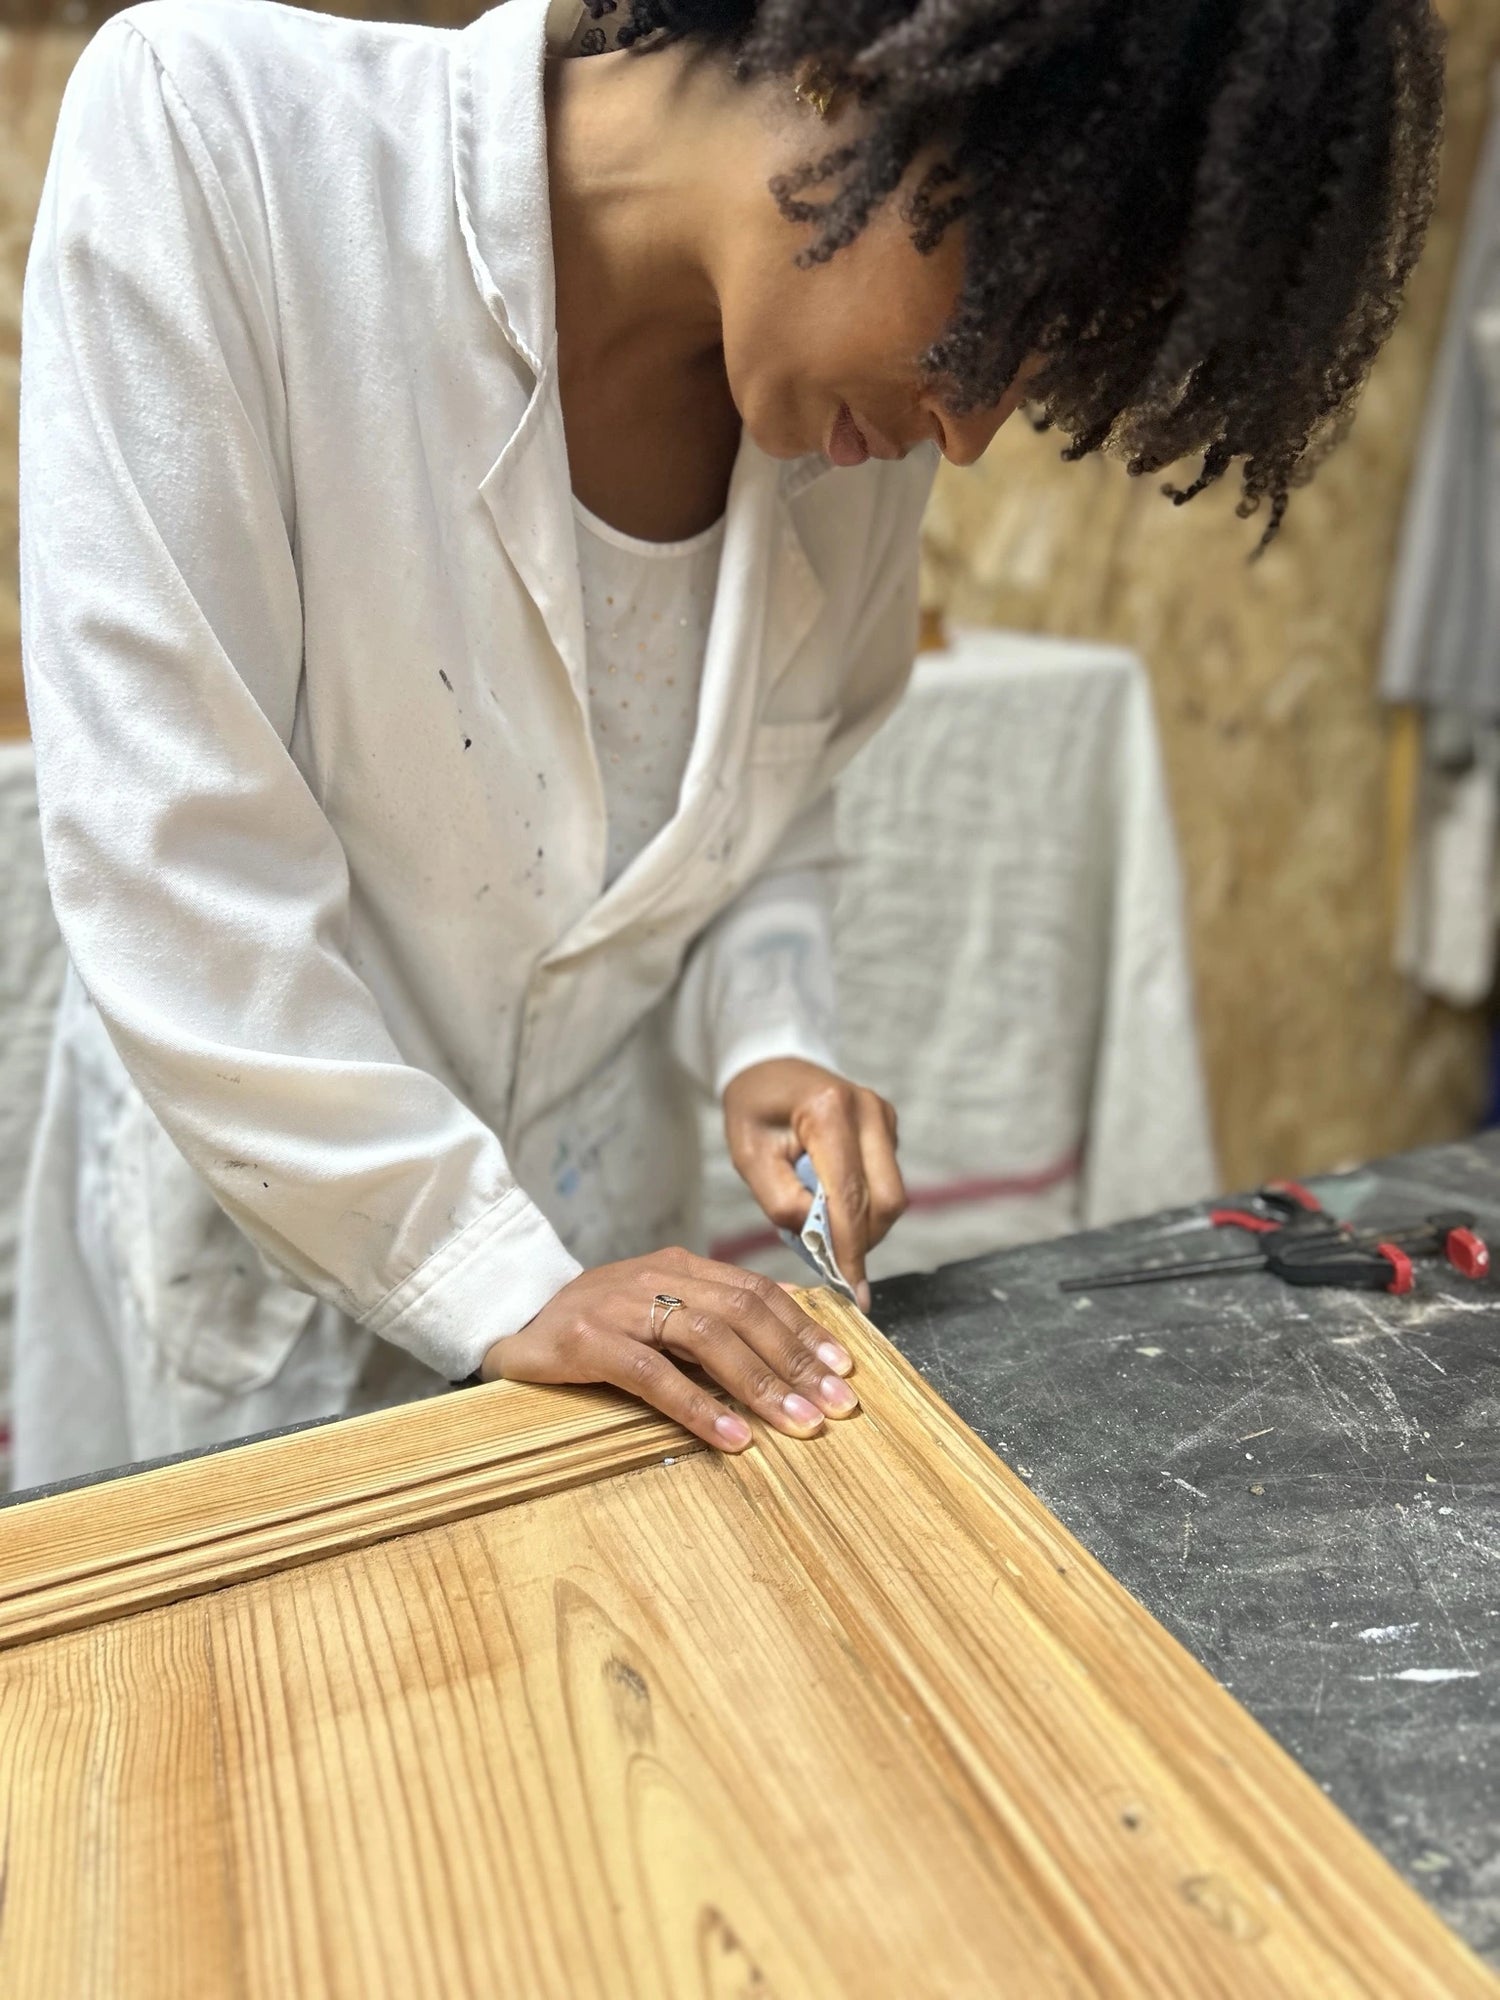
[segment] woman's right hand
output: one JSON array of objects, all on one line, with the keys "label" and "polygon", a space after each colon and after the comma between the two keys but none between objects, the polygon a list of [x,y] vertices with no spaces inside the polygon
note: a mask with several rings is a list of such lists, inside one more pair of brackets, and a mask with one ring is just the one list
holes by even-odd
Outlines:
[{"label": "woman's right hand", "polygon": [[[492,1345],[480,1370],[484,1379],[553,1383],[609,1383],[640,1397],[713,1447],[734,1453],[749,1446],[750,1426],[685,1373],[671,1357],[694,1363],[739,1402],[787,1435],[804,1439],[821,1431],[826,1417],[845,1418],[858,1410],[858,1399],[844,1378],[854,1366],[850,1354],[798,1306],[788,1291],[767,1278],[674,1248],[583,1272],[559,1292],[526,1326]],[[669,1313],[651,1309],[658,1294],[682,1301]]]}]

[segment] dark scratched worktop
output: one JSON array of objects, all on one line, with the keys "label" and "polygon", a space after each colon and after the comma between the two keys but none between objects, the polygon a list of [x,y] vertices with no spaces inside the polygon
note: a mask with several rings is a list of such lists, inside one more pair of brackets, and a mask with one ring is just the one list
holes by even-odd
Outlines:
[{"label": "dark scratched worktop", "polygon": [[[1500,1283],[1468,1283],[1442,1265],[1421,1264],[1414,1296],[1296,1290],[1259,1275],[1070,1297],[1056,1290],[1059,1277],[1111,1265],[1240,1249],[1244,1236],[1205,1231],[1180,1213],[996,1255],[875,1287],[874,1319],[926,1377],[1125,1586],[1223,1682],[1469,1943],[1500,1967]],[[1473,1208],[1500,1244],[1500,1134],[1314,1183],[1330,1208],[1385,1219],[1453,1207]]]}]

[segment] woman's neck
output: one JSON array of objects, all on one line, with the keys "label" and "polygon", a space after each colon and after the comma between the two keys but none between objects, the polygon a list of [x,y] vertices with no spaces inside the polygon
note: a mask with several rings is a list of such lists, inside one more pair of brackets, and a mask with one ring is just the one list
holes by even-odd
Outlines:
[{"label": "woman's neck", "polygon": [[553,62],[548,89],[549,182],[559,328],[566,328],[576,364],[593,357],[631,373],[637,356],[650,371],[700,368],[719,352],[721,329],[713,255],[724,239],[723,195],[740,179],[716,171],[747,108],[735,100],[745,95],[712,65],[678,45],[648,54],[621,53]]}]

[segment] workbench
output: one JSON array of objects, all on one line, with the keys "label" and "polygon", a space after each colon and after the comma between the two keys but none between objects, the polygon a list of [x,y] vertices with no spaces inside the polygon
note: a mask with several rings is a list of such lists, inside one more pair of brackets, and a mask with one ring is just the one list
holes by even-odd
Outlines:
[{"label": "workbench", "polygon": [[[1469,1283],[1443,1265],[1420,1264],[1413,1296],[1294,1289],[1260,1274],[1067,1296],[1057,1288],[1064,1275],[1244,1248],[1244,1235],[1207,1230],[1199,1213],[1180,1212],[1014,1250],[876,1286],[872,1317],[920,1372],[1105,1566],[1241,1701],[1422,1895],[1492,1964],[1500,1964],[1500,1283]],[[1469,1207],[1500,1250],[1500,1133],[1312,1183],[1335,1213],[1384,1220]]]}]

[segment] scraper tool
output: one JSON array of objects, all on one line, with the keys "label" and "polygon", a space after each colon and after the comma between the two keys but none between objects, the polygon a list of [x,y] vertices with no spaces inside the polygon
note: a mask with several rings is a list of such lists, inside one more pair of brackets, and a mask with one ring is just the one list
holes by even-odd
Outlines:
[{"label": "scraper tool", "polygon": [[794,1164],[794,1171],[803,1185],[813,1196],[812,1205],[799,1234],[786,1229],[780,1231],[783,1241],[803,1258],[816,1272],[821,1282],[841,1292],[851,1300],[855,1299],[855,1290],[839,1269],[833,1251],[826,1195],[809,1155],[803,1153]]}]

